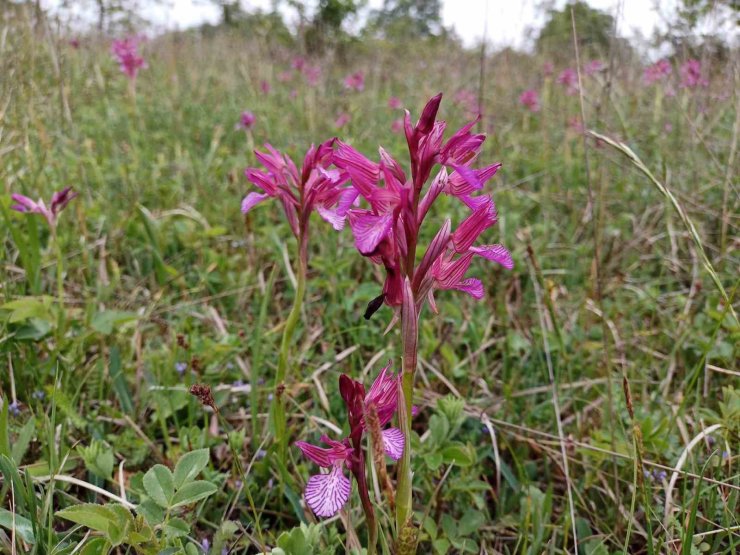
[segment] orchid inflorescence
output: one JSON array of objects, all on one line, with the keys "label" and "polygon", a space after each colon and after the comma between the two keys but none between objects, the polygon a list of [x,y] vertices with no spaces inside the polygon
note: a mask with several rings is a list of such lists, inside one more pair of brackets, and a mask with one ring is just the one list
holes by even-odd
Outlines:
[{"label": "orchid inflorescence", "polygon": [[12,194],[11,197],[15,204],[11,206],[13,210],[24,213],[35,213],[43,215],[52,231],[56,229],[57,218],[59,214],[68,204],[72,200],[79,194],[70,187],[66,187],[61,190],[54,193],[52,196],[48,207],[42,198],[35,201],[24,195],[17,193]]}]

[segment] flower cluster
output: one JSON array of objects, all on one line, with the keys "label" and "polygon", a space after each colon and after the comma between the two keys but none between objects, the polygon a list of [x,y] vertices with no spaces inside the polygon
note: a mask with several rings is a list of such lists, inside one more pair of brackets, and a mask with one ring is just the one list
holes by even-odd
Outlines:
[{"label": "flower cluster", "polygon": [[245,215],[256,205],[271,197],[279,199],[282,205],[291,229],[296,237],[305,236],[310,215],[314,209],[337,230],[341,230],[344,224],[346,213],[358,194],[352,187],[342,187],[346,180],[346,174],[330,166],[333,160],[333,138],[316,147],[312,145],[305,156],[300,173],[291,159],[267,143],[266,147],[268,152],[255,151],[255,155],[265,169],[247,168],[244,173],[249,180],[263,192],[252,192],[246,195],[241,204],[241,210]]},{"label": "flower cluster", "polygon": [[79,194],[70,187],[66,187],[60,191],[53,193],[49,207],[42,199],[35,201],[21,194],[15,193],[10,196],[16,204],[12,205],[11,209],[24,213],[34,213],[41,214],[48,222],[50,228],[55,229],[59,213],[66,207],[68,203]]},{"label": "flower cluster", "polygon": [[672,74],[672,67],[669,61],[665,59],[662,59],[644,69],[643,77],[643,83],[649,86],[667,79]]},{"label": "flower cluster", "polygon": [[244,111],[240,114],[240,118],[237,127],[246,130],[250,130],[254,125],[256,121],[256,117],[253,112],[249,111]]},{"label": "flower cluster", "polygon": [[365,457],[362,445],[362,438],[367,433],[379,435],[386,455],[397,461],[403,455],[404,435],[399,429],[387,426],[397,411],[399,380],[390,369],[390,363],[380,372],[367,394],[362,383],[355,381],[342,373],[339,380],[340,392],[347,408],[350,431],[349,437],[338,441],[322,435],[321,442],[329,447],[323,448],[301,441],[295,443],[305,456],[320,467],[329,469],[328,473],[311,476],[307,483],[304,494],[306,503],[317,516],[328,517],[337,513],[345,504],[350,496],[351,484],[345,473],[346,468],[355,476],[362,496],[367,494],[365,474]]},{"label": "flower cluster", "polygon": [[709,83],[707,79],[703,74],[702,70],[701,61],[694,59],[689,59],[680,67],[681,85],[686,88],[706,87]]},{"label": "flower cluster", "polygon": [[[480,151],[486,136],[471,132],[478,119],[462,127],[445,142],[443,138],[446,122],[435,120],[441,100],[441,93],[427,103],[417,123],[412,125],[408,110],[403,121],[410,157],[410,177],[405,173],[400,164],[380,147],[380,162],[373,162],[350,146],[339,141],[333,163],[348,174],[355,189],[368,207],[350,207],[347,214],[357,250],[374,263],[384,266],[386,276],[381,297],[388,306],[399,307],[402,303],[404,279],[410,279],[415,300],[427,299],[432,309],[436,310],[433,293],[437,289],[455,289],[463,291],[478,299],[483,297],[483,284],[476,278],[464,278],[473,258],[479,256],[498,263],[507,268],[513,267],[513,262],[507,250],[501,245],[475,245],[477,238],[497,222],[497,212],[492,197],[480,193],[485,184],[502,167],[499,163],[473,169],[472,165]],[[450,220],[445,221],[428,247],[420,262],[416,266],[416,250],[421,226],[431,206],[442,192],[455,198],[468,207],[469,214],[453,232]],[[442,166],[425,192],[424,187],[436,165]]]},{"label": "flower cluster", "polygon": [[119,40],[113,40],[111,48],[111,52],[118,62],[121,71],[131,79],[135,79],[140,69],[147,67],[146,62],[143,57],[138,54],[138,45],[140,41],[137,37],[129,37]]},{"label": "flower cluster", "polygon": [[566,94],[571,95],[569,96],[575,95],[578,91],[578,78],[576,70],[572,68],[565,68],[559,75],[556,82],[562,85],[566,88]]},{"label": "flower cluster", "polygon": [[540,104],[539,95],[537,91],[533,89],[529,89],[522,92],[519,98],[520,104],[532,112],[538,112],[541,108]]},{"label": "flower cluster", "polygon": [[363,71],[358,71],[346,76],[343,81],[344,87],[349,90],[353,90],[359,92],[364,91],[365,81],[365,77]]}]

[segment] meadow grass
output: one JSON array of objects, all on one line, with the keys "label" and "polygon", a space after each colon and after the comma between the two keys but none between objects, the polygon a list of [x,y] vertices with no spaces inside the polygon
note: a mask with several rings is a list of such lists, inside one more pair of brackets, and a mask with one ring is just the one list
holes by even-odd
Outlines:
[{"label": "meadow grass", "polygon": [[[310,466],[290,447],[287,468],[277,468],[271,455],[267,415],[283,325],[293,301],[296,244],[276,204],[260,206],[244,218],[238,209],[250,187],[242,170],[256,162],[250,148],[268,142],[298,158],[308,146],[336,135],[366,153],[381,145],[403,160],[405,140],[390,127],[403,113],[386,105],[396,95],[415,117],[429,96],[444,91],[442,116],[455,129],[471,117],[455,93],[479,88],[478,54],[435,42],[406,45],[359,43],[343,59],[325,56],[319,85],[309,87],[295,71],[288,83],[278,78],[297,51],[228,33],[167,35],[143,45],[148,64],[131,88],[101,39],[84,39],[78,49],[23,11],[0,26],[0,151],[2,266],[0,465],[2,470],[0,543],[7,552],[69,553],[97,536],[54,513],[80,502],[138,504],[147,491],[142,476],[157,463],[172,467],[185,453],[207,447],[211,454],[201,477],[219,490],[175,515],[185,523],[183,536],[168,531],[167,544],[195,553],[195,544],[250,554],[279,545],[287,553],[333,553],[358,549],[367,534],[355,501],[338,518],[318,522],[299,500]],[[488,237],[511,248],[516,264],[512,272],[479,264],[487,295],[481,303],[442,291],[437,298],[440,314],[422,319],[414,445],[414,506],[421,531],[419,553],[573,553],[576,534],[580,553],[736,553],[740,544],[738,325],[732,306],[738,282],[737,66],[714,67],[710,88],[676,89],[675,97],[641,83],[641,66],[616,59],[611,70],[583,78],[582,97],[570,95],[541,69],[546,58],[503,53],[487,56],[480,128],[490,135],[480,159],[505,164],[490,185],[500,220]],[[365,322],[364,307],[380,292],[381,272],[356,255],[348,229],[339,234],[317,218],[312,223],[307,295],[292,347],[292,380],[286,389],[290,439],[316,440],[346,418],[336,384],[340,372],[369,383],[388,359],[400,364],[398,329],[383,334],[391,315],[387,307]],[[58,233],[63,275],[64,312],[57,306],[57,256],[43,221],[10,210],[10,192],[45,198],[67,184],[81,193],[60,217]],[[220,417],[187,393],[194,382],[211,385]],[[390,553],[394,514],[378,504],[382,551]],[[516,100],[526,87],[540,90],[542,111],[529,114]],[[356,69],[366,72],[364,92],[344,91],[341,78]],[[443,197],[434,216],[461,219],[462,209]],[[245,108],[256,113],[256,123],[249,133],[234,127]],[[350,122],[337,130],[333,122],[344,111]]]}]

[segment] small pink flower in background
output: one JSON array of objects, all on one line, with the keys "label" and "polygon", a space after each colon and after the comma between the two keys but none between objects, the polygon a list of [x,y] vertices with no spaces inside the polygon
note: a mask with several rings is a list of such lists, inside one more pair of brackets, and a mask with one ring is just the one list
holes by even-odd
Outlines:
[{"label": "small pink flower in background", "polygon": [[271,86],[269,82],[265,80],[261,80],[260,83],[260,91],[265,95],[269,94],[271,90]]},{"label": "small pink flower in background", "polygon": [[303,70],[306,65],[306,59],[300,56],[296,56],[291,62],[291,67],[295,70],[300,72],[303,71]]},{"label": "small pink flower in background", "polygon": [[393,96],[389,98],[388,103],[388,107],[392,109],[400,109],[402,106],[402,102],[399,97]]},{"label": "small pink flower in background", "polygon": [[77,49],[80,47],[80,42],[78,38],[74,37],[70,39],[69,39],[68,43],[72,48]]},{"label": "small pink flower in background", "polygon": [[702,72],[701,61],[694,59],[688,59],[680,68],[681,82],[681,86],[687,88],[705,87],[709,84],[707,79],[703,76]]},{"label": "small pink flower in background", "polygon": [[578,78],[576,70],[572,68],[566,68],[561,72],[557,78],[557,82],[565,87],[566,87],[566,94],[571,95],[575,95],[578,91]]},{"label": "small pink flower in background", "polygon": [[669,133],[673,130],[673,126],[670,122],[666,122],[664,125],[664,131],[668,133]]},{"label": "small pink flower in background", "polygon": [[302,72],[305,80],[308,85],[313,87],[317,85],[321,79],[322,73],[320,66],[305,66]]},{"label": "small pink flower in background", "polygon": [[346,76],[343,81],[344,87],[348,90],[352,90],[360,92],[364,90],[365,82],[365,77],[363,71],[358,71]]},{"label": "small pink flower in background", "polygon": [[540,105],[539,96],[537,91],[533,89],[529,89],[522,92],[519,98],[519,103],[532,112],[538,112],[540,109]]},{"label": "small pink flower in background", "polygon": [[456,104],[464,108],[469,115],[477,115],[480,111],[480,107],[478,103],[477,95],[472,91],[468,89],[461,89],[454,95],[453,100]]},{"label": "small pink flower in background", "polygon": [[138,54],[138,45],[141,40],[137,37],[128,37],[121,40],[113,40],[111,48],[111,52],[118,62],[121,71],[131,79],[135,79],[140,69],[147,68],[146,60]]},{"label": "small pink flower in background", "polygon": [[575,132],[579,134],[583,134],[585,130],[584,126],[582,125],[581,120],[579,116],[572,116],[568,121],[568,128]]},{"label": "small pink flower in background", "polygon": [[394,120],[391,126],[391,131],[394,133],[401,133],[404,129],[404,120],[402,118]]},{"label": "small pink flower in background", "polygon": [[240,116],[238,127],[243,129],[248,130],[252,128],[256,121],[256,117],[253,112],[249,111],[243,111]]},{"label": "small pink flower in background", "polygon": [[340,128],[344,126],[348,123],[350,122],[351,118],[349,114],[345,112],[343,112],[339,114],[335,120],[334,124],[336,128]]},{"label": "small pink flower in background", "polygon": [[661,81],[665,81],[672,73],[672,67],[669,61],[665,59],[662,59],[657,62],[645,68],[643,75],[643,83],[649,86]]},{"label": "small pink flower in background", "polygon": [[298,93],[297,89],[292,89],[290,93],[289,94],[289,98],[292,100],[296,99],[298,95]]},{"label": "small pink flower in background", "polygon": [[605,64],[600,60],[592,60],[586,64],[584,68],[584,73],[589,76],[602,71],[606,68]]},{"label": "small pink flower in background", "polygon": [[293,72],[289,70],[285,70],[278,74],[277,79],[278,77],[278,81],[283,82],[288,82],[292,80],[293,76]]},{"label": "small pink flower in background", "polygon": [[40,214],[44,217],[51,228],[55,229],[59,213],[68,205],[68,203],[79,194],[70,187],[66,187],[60,191],[53,193],[49,208],[42,199],[35,201],[21,194],[15,193],[11,195],[12,200],[17,204],[12,205],[10,209],[23,213],[35,213]]},{"label": "small pink flower in background", "polygon": [[554,66],[552,62],[548,61],[543,64],[543,76],[548,77],[552,75],[554,71]]}]

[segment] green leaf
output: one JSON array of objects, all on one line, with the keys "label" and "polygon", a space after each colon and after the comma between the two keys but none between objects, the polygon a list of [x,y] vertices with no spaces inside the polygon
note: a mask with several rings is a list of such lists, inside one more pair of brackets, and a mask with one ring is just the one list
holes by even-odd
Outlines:
[{"label": "green leaf", "polygon": [[78,446],[77,450],[82,458],[88,470],[97,476],[103,479],[110,479],[113,471],[115,461],[112,449],[99,439],[93,439],[92,443],[88,446]]},{"label": "green leaf", "polygon": [[133,312],[112,310],[104,310],[104,311],[96,313],[93,317],[90,324],[92,329],[104,335],[108,335],[125,323],[131,322],[137,320],[137,314]]},{"label": "green leaf", "polygon": [[175,467],[174,474],[174,485],[177,489],[181,488],[184,484],[193,480],[208,464],[210,460],[210,454],[208,449],[204,448],[187,453],[180,458]]},{"label": "green leaf", "polygon": [[100,537],[95,537],[86,542],[85,544],[79,552],[80,555],[107,555],[109,552],[111,547],[109,542],[104,538]]},{"label": "green leaf", "polygon": [[430,418],[429,422],[430,438],[433,446],[441,446],[443,443],[449,432],[450,426],[448,419],[444,414],[433,414]]},{"label": "green leaf", "polygon": [[171,507],[173,508],[194,503],[211,495],[217,491],[217,487],[213,483],[201,480],[187,483],[177,491],[172,499],[172,503]]},{"label": "green leaf", "polygon": [[52,297],[46,296],[29,296],[6,303],[0,307],[1,310],[5,310],[10,312],[9,323],[14,323],[23,322],[32,318],[36,318],[49,321],[53,320],[50,310],[53,301]]},{"label": "green leaf", "polygon": [[12,531],[14,530],[25,542],[31,544],[35,543],[35,539],[33,531],[33,526],[31,521],[19,515],[13,513],[0,507],[0,526]]},{"label": "green leaf", "polygon": [[120,351],[118,347],[114,345],[110,349],[108,370],[114,391],[120,403],[121,409],[125,412],[132,413],[134,409],[132,397],[124,374],[122,370]]},{"label": "green leaf", "polygon": [[448,464],[456,464],[459,466],[466,467],[472,465],[476,461],[475,453],[469,445],[465,445],[458,442],[453,442],[444,447],[441,452],[444,462]]},{"label": "green leaf", "polygon": [[92,530],[107,534],[110,524],[115,525],[118,519],[117,514],[108,507],[91,503],[78,504],[56,512],[56,516],[84,526]]},{"label": "green leaf", "polygon": [[172,539],[185,536],[189,533],[190,527],[187,522],[182,519],[178,517],[174,517],[167,522],[164,527],[164,531],[167,538]]},{"label": "green leaf", "polygon": [[8,409],[9,404],[6,397],[2,401],[2,406],[0,410],[0,454],[11,458],[12,456],[9,439]]},{"label": "green leaf", "polygon": [[35,420],[32,415],[21,429],[12,445],[12,457],[16,465],[20,465],[25,454],[32,439],[35,431]]},{"label": "green leaf", "polygon": [[172,499],[174,494],[174,485],[172,473],[168,468],[158,463],[148,471],[143,478],[143,484],[148,496],[161,507],[166,509],[170,508]]},{"label": "green leaf", "polygon": [[150,526],[157,526],[163,522],[165,515],[163,509],[150,499],[144,499],[136,508],[137,513],[142,516]]},{"label": "green leaf", "polygon": [[472,509],[468,509],[458,523],[458,533],[463,536],[467,536],[480,529],[487,521],[484,514],[482,512]]}]

